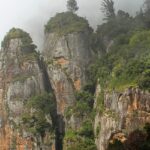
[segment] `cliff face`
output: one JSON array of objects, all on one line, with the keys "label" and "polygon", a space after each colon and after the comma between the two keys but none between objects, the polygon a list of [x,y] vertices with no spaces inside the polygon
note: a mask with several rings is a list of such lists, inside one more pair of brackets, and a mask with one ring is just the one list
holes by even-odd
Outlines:
[{"label": "cliff face", "polygon": [[[75,33],[64,35],[59,35],[56,33],[46,33],[45,36],[45,41],[43,54],[45,61],[47,65],[47,69],[50,81],[56,97],[57,107],[57,113],[59,117],[58,126],[58,133],[60,136],[58,139],[58,141],[62,141],[62,137],[64,136],[65,132],[65,127],[67,130],[67,126],[68,122],[65,119],[65,115],[64,117],[65,112],[69,107],[74,105],[76,101],[75,98],[75,93],[76,91],[80,91],[85,84],[86,82],[86,76],[85,74],[87,65],[88,65],[91,58],[90,59],[91,56],[89,46],[89,32],[87,31],[88,32],[83,32]],[[57,144],[63,145],[62,144],[61,142]]]},{"label": "cliff face", "polygon": [[[45,33],[45,41],[43,53],[45,63],[43,62],[43,58],[39,56],[30,43],[28,45],[22,42],[24,39],[27,43],[30,39],[26,33],[20,30],[12,29],[5,38],[3,47],[0,54],[0,83],[1,87],[0,94],[1,100],[0,111],[1,121],[0,119],[1,127],[0,144],[2,148],[7,150],[11,148],[19,150],[20,149],[35,149],[37,150],[41,148],[45,150],[48,149],[62,149],[62,138],[64,135],[67,122],[64,115],[67,108],[74,105],[76,101],[75,98],[75,92],[81,90],[86,83],[86,68],[90,61],[91,57],[89,42],[89,31],[75,32],[65,35],[59,35],[56,33]],[[28,104],[32,98],[45,92],[52,93],[53,91],[56,99],[52,114],[50,111],[51,116],[47,115],[43,116],[49,125],[51,125],[55,132],[50,132],[48,128],[44,129],[44,135],[34,132],[35,128],[36,122],[35,118],[36,112],[41,111],[34,108],[28,108]],[[24,37],[22,40],[22,34],[28,38]],[[42,121],[38,126],[42,125]],[[18,38],[14,38],[16,35]],[[32,104],[36,105],[38,104],[34,103]],[[74,118],[75,121],[78,118]],[[21,35],[21,38],[18,37]]]},{"label": "cliff face", "polygon": [[[96,150],[96,145],[98,150],[106,150],[110,142],[116,139],[124,142],[130,132],[143,127],[145,123],[150,122],[150,93],[144,92],[137,88],[128,88],[125,92],[107,91],[98,84],[95,93],[95,77],[99,76],[104,79],[111,71],[104,65],[108,63],[107,59],[95,66],[96,70],[91,73],[93,78],[89,82],[87,75],[87,69],[92,59],[90,40],[91,36],[91,30],[86,20],[70,12],[66,13],[58,14],[46,26],[45,39],[44,48],[42,52],[42,56],[37,53],[31,39],[28,34],[20,30],[12,29],[10,33],[4,38],[3,47],[0,53],[0,149],[5,150],[13,149],[20,150],[62,150],[75,149],[88,150]],[[120,65],[117,72],[117,75],[121,74]],[[107,65],[111,68],[112,59]],[[97,70],[103,73],[105,74],[97,74]],[[114,43],[111,43],[108,48],[109,49]],[[66,22],[62,21],[62,16]],[[114,59],[118,57],[111,57]]]},{"label": "cliff face", "polygon": [[39,137],[34,136],[26,131],[22,122],[22,115],[26,109],[25,104],[28,100],[30,98],[47,90],[47,87],[45,83],[45,77],[43,69],[40,66],[42,62],[40,62],[39,57],[36,52],[27,52],[22,49],[22,43],[21,39],[17,38],[10,40],[8,46],[3,48],[0,55],[1,62],[0,71],[1,80],[0,78],[1,84],[1,96],[0,100],[1,108],[0,114],[1,118],[1,126],[0,145],[2,150],[15,149],[19,150],[28,149],[32,149],[34,146],[36,150],[41,147],[37,144],[38,141],[41,142]]},{"label": "cliff face", "polygon": [[47,66],[49,77],[56,96],[57,104],[57,113],[63,115],[66,107],[73,105],[75,101],[74,92],[75,90],[79,91],[85,84],[86,80],[85,71],[88,64],[91,56],[89,46],[88,31],[86,32],[74,33],[61,36],[60,36],[55,33],[46,33],[45,38],[45,45],[43,53]]},{"label": "cliff face", "polygon": [[[130,88],[123,92],[124,93],[116,92],[104,92],[104,109],[102,113],[98,112],[95,118],[95,123],[94,127],[95,129],[96,143],[98,150],[106,150],[110,141],[116,138],[122,142],[126,141],[126,136],[131,132],[137,129],[142,128],[145,124],[146,123],[150,122],[150,103],[149,98],[150,100],[150,94],[142,91],[137,88],[135,89]],[[101,94],[101,89],[99,85],[97,87],[97,92],[96,104],[98,100],[98,96],[102,95]]]}]

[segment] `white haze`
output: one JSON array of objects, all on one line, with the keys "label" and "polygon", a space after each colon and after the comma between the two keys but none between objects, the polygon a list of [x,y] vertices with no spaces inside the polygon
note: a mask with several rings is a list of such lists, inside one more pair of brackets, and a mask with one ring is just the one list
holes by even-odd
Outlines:
[{"label": "white haze", "polygon": [[[42,46],[44,34],[44,26],[48,20],[58,12],[66,11],[66,1],[68,0],[0,0],[0,42],[1,42],[6,33],[13,27],[16,27],[21,28],[30,33],[31,37],[32,37],[35,44],[38,45],[39,49],[42,49]],[[101,0],[77,0],[79,8],[78,15],[85,17],[89,20],[90,25],[95,29],[97,25],[102,23],[103,14],[102,14],[100,10],[101,6]],[[134,15],[136,11],[138,11],[142,5],[144,0],[114,0],[116,10],[121,9],[130,12],[130,14]]]}]

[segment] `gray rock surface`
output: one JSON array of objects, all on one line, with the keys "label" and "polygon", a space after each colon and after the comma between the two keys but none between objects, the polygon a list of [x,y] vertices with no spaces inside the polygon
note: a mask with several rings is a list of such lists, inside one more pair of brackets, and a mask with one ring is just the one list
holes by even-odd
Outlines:
[{"label": "gray rock surface", "polygon": [[86,81],[86,76],[85,74],[86,68],[89,63],[91,59],[91,56],[89,42],[89,35],[87,31],[87,33],[83,32],[84,33],[74,33],[66,35],[60,36],[54,33],[50,33],[50,34],[46,33],[45,36],[45,41],[44,48],[43,52],[44,58],[48,66],[48,71],[50,80],[56,96],[56,98],[58,105],[57,110],[59,114],[64,114],[65,110],[65,108],[74,104],[75,99],[74,94],[74,90],[81,90],[84,85],[85,85]]},{"label": "gray rock surface", "polygon": [[[120,93],[114,91],[112,92],[104,92],[104,104],[105,110],[101,113],[97,112],[97,114],[95,118],[95,122],[94,126],[95,134],[96,137],[95,140],[97,147],[98,150],[106,150],[112,135],[116,134],[120,132],[125,135],[139,128],[144,127],[145,123],[150,122],[150,108],[149,110],[150,102],[150,93],[146,93],[137,88],[138,89],[132,89],[130,88],[125,91],[126,92]],[[99,89],[96,94],[97,98],[94,100],[97,101],[98,97],[101,93],[100,89],[99,88],[100,84],[99,86],[98,84],[97,89]],[[99,129],[98,132],[97,134],[97,129]]]}]

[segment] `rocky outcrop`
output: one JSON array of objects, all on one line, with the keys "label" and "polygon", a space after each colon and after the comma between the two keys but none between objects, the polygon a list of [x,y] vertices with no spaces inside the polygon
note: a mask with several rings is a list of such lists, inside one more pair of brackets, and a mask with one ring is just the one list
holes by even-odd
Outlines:
[{"label": "rocky outcrop", "polygon": [[[29,133],[23,128],[22,119],[22,114],[25,110],[25,104],[28,100],[30,98],[47,90],[47,86],[46,86],[44,70],[41,66],[42,62],[39,58],[38,54],[34,51],[28,52],[22,50],[22,41],[18,37],[14,39],[10,39],[9,45],[1,50],[0,57],[0,94],[0,124],[1,128],[0,141],[0,145],[2,150],[15,149],[19,150],[28,149],[40,149],[41,146],[46,148],[43,143],[46,142],[47,138],[46,136],[41,142],[41,136],[37,137]],[[54,141],[51,142],[54,144]],[[50,149],[50,147],[47,148]]]},{"label": "rocky outcrop", "polygon": [[57,103],[58,109],[57,107],[58,114],[62,114],[63,115],[65,111],[65,108],[72,105],[75,101],[74,92],[74,90],[80,90],[85,84],[86,80],[85,71],[88,64],[91,58],[91,56],[89,46],[89,35],[88,30],[87,32],[73,33],[65,35],[60,36],[60,35],[53,33],[46,33],[45,36],[45,41],[43,54],[47,65],[49,77],[56,96]]},{"label": "rocky outcrop", "polygon": [[[150,95],[148,92],[144,92],[137,88],[130,88],[123,92],[124,93],[116,92],[104,92],[104,110],[102,114],[98,112],[95,118],[95,129],[96,143],[98,150],[106,150],[110,140],[112,136],[120,137],[120,141],[125,141],[125,136],[126,136],[131,132],[144,126],[146,122],[150,122]],[[98,85],[97,91],[97,95],[101,94],[101,90]],[[98,96],[96,100],[98,101]]]},{"label": "rocky outcrop", "polygon": [[[49,77],[49,79],[55,94],[57,105],[57,114],[59,115],[58,128],[57,134],[59,135],[57,142],[58,141],[62,141],[62,137],[64,137],[65,131],[66,129],[67,131],[67,125],[68,123],[64,116],[67,109],[69,107],[74,105],[76,101],[75,98],[75,93],[76,91],[80,91],[85,84],[86,82],[86,68],[89,63],[91,59],[91,56],[89,43],[89,36],[90,32],[89,31],[85,32],[75,32],[68,34],[64,35],[60,35],[57,33],[45,33],[45,41],[43,53],[44,59],[47,65],[47,69]],[[60,145],[64,145],[60,142],[59,144]],[[75,117],[74,121],[78,119],[76,118]]]},{"label": "rocky outcrop", "polygon": [[[11,148],[12,144],[16,149],[22,149],[26,148],[31,149],[33,148],[37,150],[41,148],[46,149],[53,149],[62,150],[62,137],[64,136],[66,120],[64,118],[64,114],[67,108],[75,104],[75,91],[79,91],[86,83],[86,68],[89,63],[91,59],[89,35],[90,34],[89,30],[81,32],[75,32],[65,35],[59,35],[56,33],[45,33],[45,41],[43,53],[44,61],[40,55],[35,51],[33,46],[32,41],[28,34],[21,30],[13,28],[4,39],[3,46],[0,55],[0,83],[1,87],[0,92],[0,119],[1,131],[0,143],[6,150]],[[56,99],[56,112],[49,118],[45,117],[54,124],[55,133],[55,137],[47,132],[45,134],[44,138],[39,136],[34,135],[26,131],[22,122],[22,115],[26,110],[26,104],[30,98],[44,92],[54,92]],[[45,147],[47,142],[51,142],[51,146]],[[47,67],[45,67],[45,62]],[[76,120],[76,118],[72,120]]]}]

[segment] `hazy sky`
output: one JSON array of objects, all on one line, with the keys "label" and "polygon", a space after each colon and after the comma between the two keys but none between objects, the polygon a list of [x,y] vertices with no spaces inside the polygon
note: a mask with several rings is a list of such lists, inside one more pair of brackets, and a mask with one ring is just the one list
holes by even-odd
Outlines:
[{"label": "hazy sky", "polygon": [[[13,27],[18,27],[23,29],[29,33],[32,37],[35,43],[41,48],[41,43],[43,43],[43,36],[44,26],[51,16],[54,16],[56,12],[61,12],[66,10],[66,1],[68,0],[0,0],[0,42],[1,42],[5,34]],[[101,23],[102,21],[102,14],[100,10],[102,0],[77,0],[79,8],[80,8],[78,12],[79,15],[85,17],[89,20],[91,26],[96,27],[96,25]],[[121,9],[126,11],[130,11],[131,14],[133,14],[139,9],[142,4],[144,0],[114,0],[116,9]]]}]

